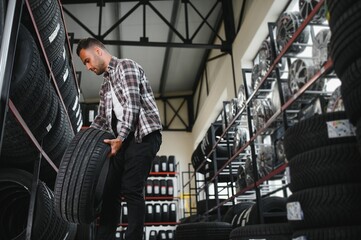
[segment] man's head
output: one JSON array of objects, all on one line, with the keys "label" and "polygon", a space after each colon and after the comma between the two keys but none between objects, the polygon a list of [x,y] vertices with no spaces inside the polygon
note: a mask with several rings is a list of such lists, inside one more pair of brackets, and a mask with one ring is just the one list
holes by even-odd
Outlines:
[{"label": "man's head", "polygon": [[95,74],[100,75],[104,73],[106,71],[111,58],[111,56],[105,47],[103,43],[102,43],[96,39],[92,38],[86,38],[81,40],[80,40],[77,47],[77,54],[80,58],[81,60],[88,70],[93,71]]}]

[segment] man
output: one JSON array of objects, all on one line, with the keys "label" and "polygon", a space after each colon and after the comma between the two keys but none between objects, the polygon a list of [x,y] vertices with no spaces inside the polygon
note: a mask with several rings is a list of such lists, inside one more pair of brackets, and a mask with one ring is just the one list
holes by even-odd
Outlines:
[{"label": "man", "polygon": [[129,59],[119,59],[111,55],[101,42],[93,38],[81,39],[77,47],[77,54],[88,70],[92,71],[98,75],[103,74],[104,80],[100,90],[100,100],[98,113],[90,127],[100,129],[114,133],[116,139],[107,139],[103,141],[111,146],[110,156],[111,160],[103,195],[103,201],[99,221],[99,227],[97,233],[97,239],[105,240],[114,239],[117,225],[120,219],[120,196],[124,197],[128,208],[128,224],[126,235],[126,240],[142,240],[145,211],[145,202],[143,194],[146,180],[150,171],[152,162],[161,144],[161,122],[153,93],[141,66]]}]

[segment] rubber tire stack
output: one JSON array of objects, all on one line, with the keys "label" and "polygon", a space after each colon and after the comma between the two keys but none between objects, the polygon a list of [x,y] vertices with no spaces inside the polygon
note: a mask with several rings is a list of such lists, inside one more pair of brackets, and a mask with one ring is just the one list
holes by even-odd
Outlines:
[{"label": "rubber tire stack", "polygon": [[[29,2],[35,22],[37,27],[51,68],[61,95],[67,110],[74,133],[78,132],[83,124],[80,104],[72,67],[71,67],[69,55],[66,49],[66,39],[65,28],[62,19],[62,13],[58,1],[54,0],[30,0]],[[23,22],[31,31],[34,37],[37,38],[36,32],[33,28],[32,23],[28,15],[25,15]]]},{"label": "rubber tire stack", "polygon": [[[330,29],[332,33],[331,42],[331,56],[333,60],[335,71],[342,82],[341,89],[341,93],[346,111],[351,121],[357,128],[356,134],[359,142],[361,141],[361,86],[360,81],[361,73],[360,69],[361,63],[361,45],[359,40],[361,36],[361,23],[360,19],[361,7],[361,0],[352,1],[348,0],[343,1],[329,0],[327,2],[330,14]],[[361,149],[361,144],[359,148]]]},{"label": "rubber tire stack", "polygon": [[224,217],[224,221],[229,221],[232,214],[234,215],[231,221],[233,229],[230,235],[230,240],[249,240],[253,239],[278,240],[287,240],[291,239],[292,231],[291,226],[287,223],[286,214],[286,198],[278,197],[267,197],[261,199],[261,208],[264,219],[264,224],[260,224],[258,217],[258,207],[256,203],[250,202],[244,202],[236,205],[228,211]]},{"label": "rubber tire stack", "polygon": [[[4,240],[13,239],[25,239],[29,210],[29,206],[31,199],[31,195],[33,183],[33,175],[23,170],[10,168],[2,168],[0,172],[0,239]],[[68,223],[56,215],[54,207],[54,196],[52,191],[46,186],[44,182],[39,182],[35,202],[35,206],[33,214],[33,227],[31,233],[31,239],[44,240],[52,239],[55,240],[66,239],[70,240],[74,239],[76,232],[76,225]]]},{"label": "rubber tire stack", "polygon": [[299,122],[286,131],[284,140],[286,156],[289,160],[290,178],[290,190],[294,193],[287,199],[287,217],[294,230],[293,239],[301,239],[324,240],[359,239],[361,232],[361,220],[358,213],[361,212],[361,194],[359,190],[361,186],[361,177],[359,173],[361,166],[361,156],[358,150],[353,126],[348,120],[345,112],[332,112],[321,115],[317,115]]},{"label": "rubber tire stack", "polygon": [[[14,62],[14,71],[9,95],[15,106],[30,130],[36,139],[42,146],[44,150],[56,166],[59,166],[63,154],[70,141],[74,135],[66,118],[65,112],[60,104],[59,99],[48,77],[38,49],[36,43],[28,29],[22,24],[19,30],[16,52]],[[32,172],[35,159],[39,158],[40,154],[25,132],[15,118],[10,110],[7,115],[3,141],[0,166],[4,167],[19,168]],[[45,182],[52,189],[55,181],[56,173],[44,158],[41,164],[40,179]]]}]

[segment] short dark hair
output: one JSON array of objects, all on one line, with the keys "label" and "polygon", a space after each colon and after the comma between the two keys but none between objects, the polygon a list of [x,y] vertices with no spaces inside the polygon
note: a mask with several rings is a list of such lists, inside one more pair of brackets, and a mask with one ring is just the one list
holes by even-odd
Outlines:
[{"label": "short dark hair", "polygon": [[89,37],[87,38],[81,39],[78,44],[76,51],[77,55],[79,56],[81,50],[83,49],[87,49],[94,46],[97,46],[103,49],[107,49],[106,48],[103,43],[98,40],[94,38]]}]

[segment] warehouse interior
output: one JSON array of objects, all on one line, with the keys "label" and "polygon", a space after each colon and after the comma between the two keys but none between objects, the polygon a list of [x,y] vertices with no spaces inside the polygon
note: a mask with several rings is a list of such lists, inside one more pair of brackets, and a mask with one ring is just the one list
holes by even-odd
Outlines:
[{"label": "warehouse interior", "polygon": [[[94,239],[99,225],[99,191],[103,190],[108,158],[85,149],[85,143],[97,150],[99,142],[110,133],[94,131],[89,127],[99,111],[100,88],[105,78],[88,70],[76,53],[77,44],[82,38],[92,37],[102,41],[113,57],[134,60],[141,65],[154,94],[162,125],[162,143],[154,161],[144,189],[146,207],[142,240],[181,240],[198,239],[223,240],[266,239],[289,240],[358,239],[361,234],[360,207],[361,132],[360,85],[357,80],[361,75],[359,36],[361,1],[309,0],[35,0],[10,1],[2,0],[0,7],[0,86],[1,96],[0,121],[0,207],[0,239]],[[121,211],[115,239],[127,239],[128,207],[125,201],[121,201]],[[21,205],[17,211],[9,210]]]}]

